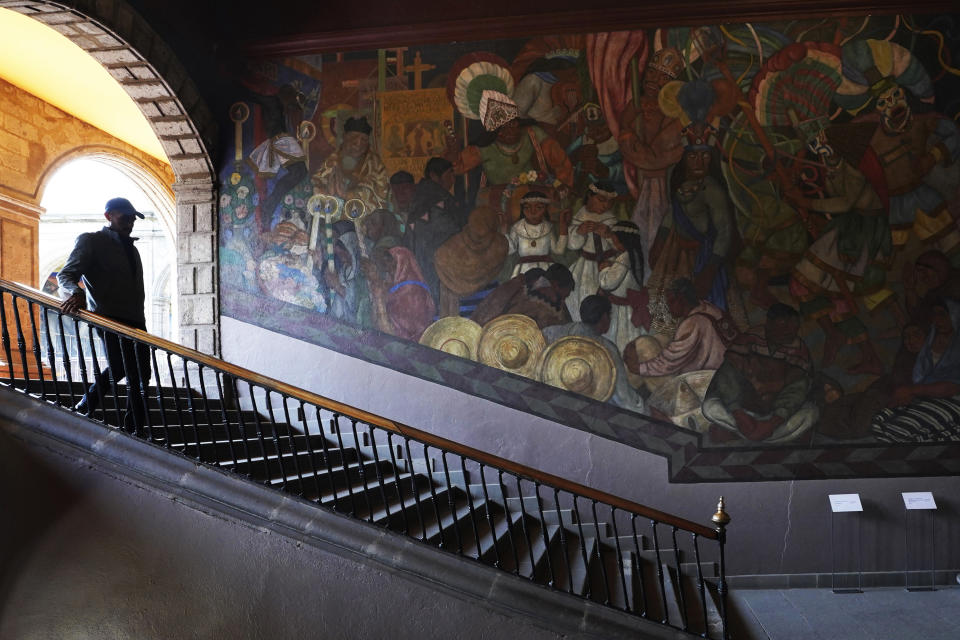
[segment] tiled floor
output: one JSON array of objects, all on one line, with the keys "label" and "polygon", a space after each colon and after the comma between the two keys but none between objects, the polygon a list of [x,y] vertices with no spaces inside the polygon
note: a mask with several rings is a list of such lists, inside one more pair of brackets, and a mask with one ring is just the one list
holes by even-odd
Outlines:
[{"label": "tiled floor", "polygon": [[960,640],[960,587],[942,587],[930,592],[908,592],[901,588],[884,588],[866,589],[861,594],[835,594],[829,589],[784,589],[780,590],[742,589],[732,591],[731,635],[736,640]]}]

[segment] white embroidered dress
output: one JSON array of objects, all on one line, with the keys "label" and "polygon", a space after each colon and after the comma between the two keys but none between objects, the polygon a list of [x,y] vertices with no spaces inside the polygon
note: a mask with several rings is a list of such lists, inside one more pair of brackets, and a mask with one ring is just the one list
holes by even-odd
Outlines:
[{"label": "white embroidered dress", "polygon": [[511,226],[506,236],[509,244],[508,253],[517,255],[519,259],[513,271],[512,276],[516,276],[538,267],[546,270],[553,262],[550,254],[562,254],[567,247],[567,235],[557,236],[554,232],[554,224],[545,220],[536,225],[529,224],[523,217]]}]

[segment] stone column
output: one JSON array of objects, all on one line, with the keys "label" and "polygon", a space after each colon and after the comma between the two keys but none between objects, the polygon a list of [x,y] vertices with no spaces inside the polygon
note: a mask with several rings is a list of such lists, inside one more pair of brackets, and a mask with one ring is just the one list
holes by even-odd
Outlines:
[{"label": "stone column", "polygon": [[180,330],[180,344],[211,355],[219,355],[219,325],[216,206],[217,190],[211,182],[193,183],[177,182],[173,187],[176,197],[178,228],[177,232],[178,286],[178,295]]}]

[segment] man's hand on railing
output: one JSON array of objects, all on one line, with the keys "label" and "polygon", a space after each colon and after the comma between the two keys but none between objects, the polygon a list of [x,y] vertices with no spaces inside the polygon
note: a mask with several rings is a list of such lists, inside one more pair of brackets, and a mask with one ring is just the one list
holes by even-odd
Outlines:
[{"label": "man's hand on railing", "polygon": [[84,291],[77,291],[61,303],[61,309],[64,313],[71,314],[75,314],[77,311],[86,309],[86,299]]}]

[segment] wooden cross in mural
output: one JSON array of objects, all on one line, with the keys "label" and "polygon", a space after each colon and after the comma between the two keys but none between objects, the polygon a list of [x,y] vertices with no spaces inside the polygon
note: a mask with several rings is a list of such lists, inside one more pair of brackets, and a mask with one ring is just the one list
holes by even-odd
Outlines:
[{"label": "wooden cross in mural", "polygon": [[436,68],[436,65],[424,64],[422,61],[421,54],[418,50],[415,55],[413,64],[403,67],[404,72],[409,72],[414,74],[414,90],[418,90],[422,88],[422,73]]}]

